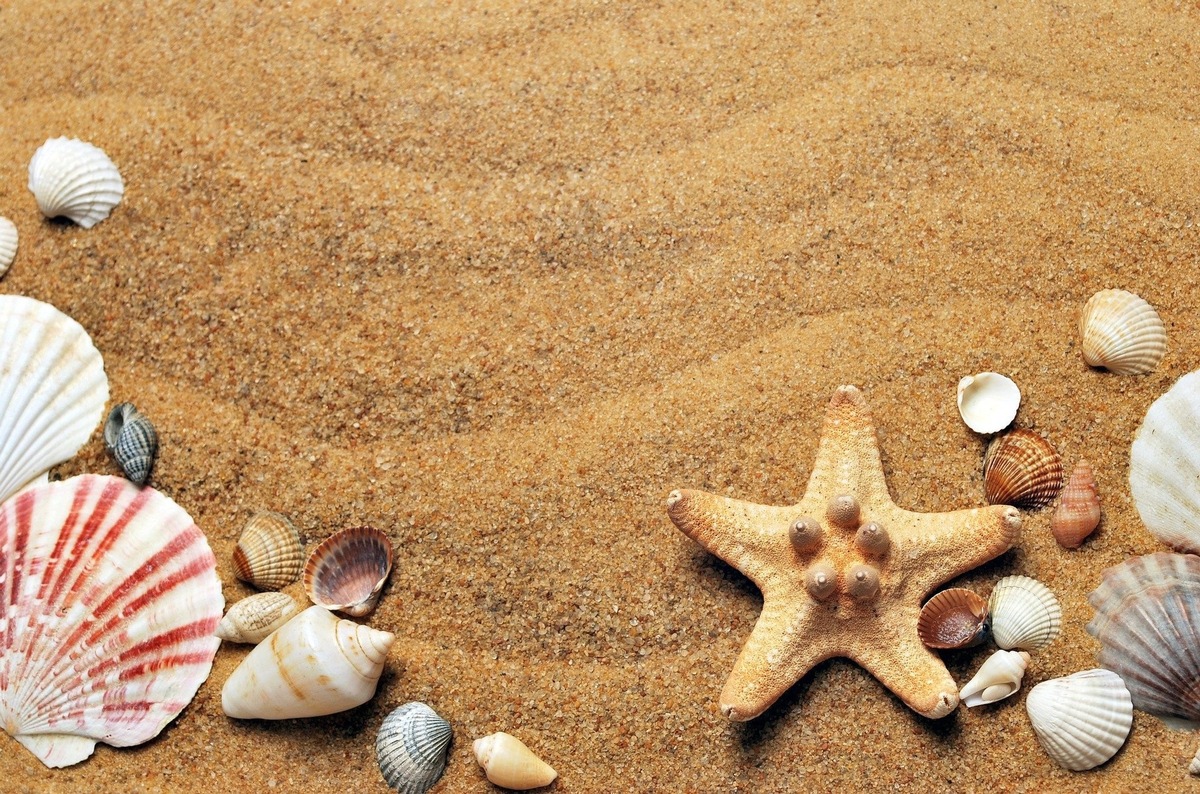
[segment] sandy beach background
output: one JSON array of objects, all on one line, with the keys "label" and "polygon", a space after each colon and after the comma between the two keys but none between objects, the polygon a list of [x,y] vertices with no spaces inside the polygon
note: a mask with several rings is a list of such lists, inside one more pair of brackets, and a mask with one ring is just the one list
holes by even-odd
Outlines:
[{"label": "sandy beach background", "polygon": [[[400,703],[425,700],[453,724],[456,739],[439,792],[492,791],[469,751],[472,739],[501,729],[518,735],[559,771],[556,791],[1183,790],[1198,739],[1138,712],[1127,747],[1102,769],[1076,775],[1057,768],[1037,745],[1019,695],[999,705],[925,721],[848,660],[824,663],[753,723],[729,724],[716,699],[762,604],[754,585],[680,533],[664,512],[669,490],[689,486],[765,503],[793,503],[805,490],[826,403],[839,384],[858,384],[872,407],[892,495],[906,509],[940,511],[982,505],[982,439],[963,426],[954,403],[958,378],[989,369],[1013,376],[1026,395],[1016,422],[1048,436],[1071,466],[1082,455],[1094,462],[1106,514],[1100,532],[1079,551],[1062,551],[1048,534],[1049,511],[1027,513],[1020,547],[957,581],[986,593],[1001,575],[1021,573],[1045,580],[1064,604],[1064,634],[1033,660],[1024,687],[1096,665],[1086,597],[1107,565],[1162,548],[1142,527],[1128,493],[1128,447],[1149,404],[1200,361],[1197,290],[1200,56],[1194,3],[937,2],[752,4],[528,3],[95,3],[19,0],[0,7],[0,212],[19,226],[21,247],[0,291],[43,299],[80,321],[103,354],[114,401],[132,401],[158,424],[163,450],[152,482],[190,512],[214,546],[228,603],[253,592],[234,578],[230,555],[245,519],[262,507],[289,514],[311,546],[346,525],[374,524],[396,543],[397,565],[372,624],[400,635],[375,700],[341,716],[267,724],[226,719],[219,690],[247,649],[224,646],[195,702],[153,742],[54,771],[0,736],[0,789],[27,792],[386,791],[373,754],[378,723]],[[42,219],[25,185],[29,157],[48,136],[91,140],[118,163],[128,190],[112,217],[90,230]],[[1169,330],[1169,354],[1151,376],[1123,378],[1086,368],[1078,353],[1077,315],[1090,294],[1107,287],[1135,290],[1157,307]],[[53,473],[116,472],[97,432],[79,456]],[[991,651],[987,646],[945,657],[961,684]]]}]

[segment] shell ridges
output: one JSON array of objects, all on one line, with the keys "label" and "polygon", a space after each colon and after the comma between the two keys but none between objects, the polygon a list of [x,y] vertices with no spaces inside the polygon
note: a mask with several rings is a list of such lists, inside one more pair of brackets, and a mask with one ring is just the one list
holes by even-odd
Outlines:
[{"label": "shell ridges", "polygon": [[219,623],[215,633],[220,639],[233,642],[257,644],[263,640],[297,614],[299,609],[295,599],[285,593],[270,591],[252,595],[239,601],[233,605]]},{"label": "shell ridges", "polygon": [[157,456],[158,436],[153,424],[130,403],[125,402],[114,406],[105,425],[104,436],[106,446],[128,479],[138,485],[144,485],[148,480]]},{"label": "shell ridges", "polygon": [[1107,761],[1123,746],[1132,724],[1132,704],[1129,692],[1118,675],[1106,669],[1090,669],[1061,678],[1045,681],[1032,688],[1026,699],[1027,713],[1039,742],[1053,760],[1068,770],[1079,771],[1090,769]]},{"label": "shell ridges", "polygon": [[364,616],[373,609],[392,568],[393,554],[391,543],[384,532],[370,527],[355,527],[338,532],[323,541],[311,554],[304,568],[304,584],[306,592],[314,603],[332,611],[341,611],[353,616]]},{"label": "shell ridges", "polygon": [[124,186],[120,173],[104,151],[90,143],[64,137],[48,139],[34,154],[29,164],[29,189],[34,195],[41,211],[47,218],[66,217],[87,230],[106,218],[123,197]]},{"label": "shell ridges", "polygon": [[277,590],[291,584],[299,576],[303,566],[303,548],[299,535],[285,515],[269,511],[259,511],[252,516],[244,527],[234,551],[233,560],[236,577],[263,590]]},{"label": "shell ridges", "polygon": [[1062,616],[1061,607],[1056,597],[1043,583],[1026,576],[1007,576],[998,581],[989,597],[989,608],[991,613],[993,641],[1001,648],[1007,650],[1017,648],[1036,651],[1047,647],[1060,633]]},{"label": "shell ridges", "polygon": [[381,773],[387,785],[403,794],[424,794],[437,783],[445,770],[452,731],[451,725],[425,703],[411,702],[394,709],[384,720],[377,735],[376,754]]},{"label": "shell ridges", "polygon": [[986,498],[990,504],[1007,504],[1022,508],[1035,509],[1047,506],[1057,497],[1062,486],[1063,472],[1061,458],[1050,443],[1044,437],[1032,430],[1019,429],[996,438],[989,444],[985,456],[983,470]]},{"label": "shell ridges", "polygon": [[13,222],[7,218],[0,216],[0,278],[6,273],[14,260],[18,246],[19,235],[17,228]]},{"label": "shell ridges", "polygon": [[1185,375],[1151,405],[1135,435],[1130,454],[1129,483],[1134,504],[1145,526],[1157,538],[1177,550],[1200,553],[1200,370]]},{"label": "shell ridges", "polygon": [[1123,290],[1108,289],[1095,293],[1085,306],[1080,319],[1081,347],[1085,362],[1091,366],[1105,368],[1117,375],[1140,375],[1152,372],[1166,353],[1167,339],[1164,324],[1152,306],[1136,294]]},{"label": "shell ridges", "polygon": [[922,608],[917,625],[917,632],[926,647],[946,649],[969,647],[983,641],[989,626],[987,600],[972,591],[960,588],[950,588],[934,595]]}]

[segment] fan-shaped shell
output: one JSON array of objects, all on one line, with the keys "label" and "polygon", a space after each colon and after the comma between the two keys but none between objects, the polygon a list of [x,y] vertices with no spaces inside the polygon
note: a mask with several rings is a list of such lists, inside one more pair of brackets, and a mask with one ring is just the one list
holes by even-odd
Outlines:
[{"label": "fan-shaped shell", "polygon": [[297,532],[289,520],[281,514],[269,511],[260,511],[251,517],[242,531],[235,549],[233,559],[236,577],[263,590],[278,590],[298,579],[303,566],[303,547]]},{"label": "fan-shaped shell", "polygon": [[976,674],[962,689],[960,693],[961,702],[969,708],[993,703],[1011,696],[1019,689],[1030,658],[1027,652],[998,650],[985,661]]},{"label": "fan-shaped shell", "polygon": [[221,639],[233,642],[256,644],[263,640],[297,614],[299,610],[296,600],[288,594],[277,592],[265,592],[250,596],[239,601],[230,608],[217,627],[215,634]]},{"label": "fan-shaped shell", "polygon": [[1173,387],[1152,404],[1136,434],[1131,449],[1129,481],[1134,503],[1145,526],[1154,536],[1168,545],[1183,551],[1200,552],[1200,371],[1195,371],[1180,378]]},{"label": "fan-shaped shell", "polygon": [[1147,374],[1155,369],[1166,353],[1167,339],[1164,324],[1152,306],[1135,294],[1127,291],[1110,289],[1097,292],[1085,305],[1080,321],[1083,358],[1088,365],[1105,368],[1118,375],[1134,375]]},{"label": "fan-shaped shell", "polygon": [[1041,650],[1050,644],[1061,631],[1061,608],[1056,597],[1043,583],[1026,576],[1008,576],[998,581],[991,594],[989,601],[992,625],[992,637],[998,647],[1008,650],[1018,648],[1029,650]]},{"label": "fan-shaped shell", "polygon": [[380,771],[387,785],[402,794],[424,794],[437,783],[445,770],[452,731],[450,724],[425,703],[411,702],[397,708],[384,719],[377,736],[376,751]]},{"label": "fan-shaped shell", "polygon": [[36,150],[30,162],[28,187],[35,197],[40,210],[47,218],[66,217],[86,229],[105,219],[122,198],[124,187],[119,171],[103,150],[89,143],[63,137],[48,140]]},{"label": "fan-shaped shell", "polygon": [[29,298],[9,295],[0,296],[0,502],[8,498],[50,468],[74,455],[85,443],[101,419],[108,396],[108,384],[101,357],[85,330],[76,322],[50,305]]},{"label": "fan-shaped shell", "polygon": [[120,403],[113,408],[108,417],[104,431],[106,446],[128,479],[139,485],[144,485],[148,480],[157,455],[158,445],[158,436],[153,424],[130,403]]},{"label": "fan-shaped shell", "polygon": [[1102,666],[1120,675],[1128,688],[1137,708],[1159,716],[1200,721],[1200,640],[1200,557],[1161,552],[1131,559],[1103,571],[1101,583],[1088,597],[1097,614],[1086,629],[1100,641],[1099,661]]},{"label": "fan-shaped shell", "polygon": [[983,473],[986,499],[991,504],[1005,504],[1030,509],[1045,507],[1057,497],[1062,486],[1063,470],[1061,459],[1050,443],[1038,433],[1025,429],[1019,429],[994,439],[988,447],[984,461]]},{"label": "fan-shaped shell", "polygon": [[499,732],[476,740],[473,744],[473,750],[477,761],[484,770],[489,781],[500,787],[516,790],[525,790],[547,786],[557,777],[556,771],[539,758],[522,741],[507,733]]},{"label": "fan-shaped shell", "polygon": [[1052,515],[1050,524],[1052,533],[1056,540],[1063,548],[1077,549],[1083,542],[1097,527],[1101,518],[1100,501],[1091,465],[1085,460],[1080,460],[1063,489],[1060,501]]},{"label": "fan-shaped shell", "polygon": [[991,371],[962,378],[958,385],[958,407],[963,420],[974,432],[987,435],[998,432],[1008,426],[1014,419],[1020,404],[1021,393],[1014,381],[1003,375]]},{"label": "fan-shaped shell", "polygon": [[5,605],[0,627],[0,725],[49,767],[67,766],[90,756],[98,739],[114,746],[132,746],[151,739],[188,704],[209,673],[219,642],[213,635],[224,604],[214,558],[204,536],[181,507],[153,489],[139,489],[122,478],[86,475],[29,489],[0,506],[0,601]]},{"label": "fan-shaped shell", "polygon": [[0,278],[6,273],[15,258],[19,237],[17,227],[8,218],[0,217]]},{"label": "fan-shaped shell", "polygon": [[313,603],[354,616],[364,616],[373,609],[392,567],[393,554],[390,542],[384,533],[371,527],[357,527],[340,531],[329,537],[312,552],[305,566],[304,575],[305,589]]},{"label": "fan-shaped shell", "polygon": [[1031,690],[1026,699],[1027,713],[1039,742],[1052,759],[1068,770],[1081,771],[1093,768],[1107,761],[1124,745],[1132,724],[1132,705],[1129,693],[1119,677],[1108,670],[1092,669],[1040,683]]},{"label": "fan-shaped shell", "polygon": [[937,593],[925,604],[920,613],[917,626],[918,635],[927,647],[943,649],[969,647],[982,642],[987,633],[989,623],[987,601],[975,592],[960,588],[952,588]]}]

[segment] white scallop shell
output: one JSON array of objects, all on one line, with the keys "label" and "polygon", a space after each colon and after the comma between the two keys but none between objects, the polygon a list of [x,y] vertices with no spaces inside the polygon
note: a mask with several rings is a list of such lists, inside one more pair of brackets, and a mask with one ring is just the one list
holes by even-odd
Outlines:
[{"label": "white scallop shell", "polygon": [[1164,324],[1152,306],[1136,294],[1122,290],[1103,290],[1093,295],[1085,306],[1080,321],[1083,358],[1088,365],[1105,368],[1118,375],[1132,375],[1147,374],[1155,369],[1166,353],[1167,339]]},{"label": "white scallop shell", "polygon": [[973,707],[993,703],[1008,697],[1015,693],[1019,688],[1030,658],[1028,652],[1000,650],[996,652],[985,661],[976,674],[960,691],[960,701],[968,707]]},{"label": "white scallop shell", "polygon": [[0,501],[4,500],[59,463],[73,456],[85,443],[101,419],[108,396],[108,385],[101,357],[84,329],[74,320],[49,305],[30,298],[8,295],[0,297]]},{"label": "white scallop shell", "polygon": [[1146,528],[1157,538],[1168,545],[1183,551],[1200,552],[1200,370],[1182,376],[1172,388],[1152,404],[1135,435],[1131,450],[1129,480],[1133,501]]},{"label": "white scallop shell", "polygon": [[1014,419],[1020,404],[1021,393],[1015,382],[1003,375],[991,371],[961,378],[958,385],[958,407],[963,420],[974,432],[987,435],[998,432],[1008,426]]},{"label": "white scallop shell", "polygon": [[252,595],[239,601],[230,608],[217,627],[215,633],[220,639],[240,643],[257,644],[263,640],[297,614],[299,610],[298,604],[292,596],[279,592],[266,592]]},{"label": "white scallop shell", "polygon": [[437,783],[445,770],[452,731],[450,724],[425,703],[411,702],[397,708],[386,717],[380,727],[376,743],[376,754],[381,773],[387,785],[401,794],[424,794]]},{"label": "white scallop shell", "polygon": [[19,237],[17,228],[9,218],[0,217],[0,278],[6,273],[14,260],[17,250]]},{"label": "white scallop shell", "polygon": [[1060,633],[1062,612],[1058,600],[1050,590],[1041,582],[1025,576],[1007,576],[998,581],[989,598],[989,610],[992,622],[992,637],[998,647],[1007,650],[1018,648],[1029,650],[1041,650],[1051,643]]},{"label": "white scallop shell", "polygon": [[547,786],[557,778],[556,771],[539,758],[520,740],[506,732],[498,732],[476,740],[473,744],[473,750],[477,761],[483,769],[489,781],[500,787],[516,790],[525,790]]},{"label": "white scallop shell", "polygon": [[30,162],[28,187],[35,197],[42,213],[48,218],[65,216],[86,230],[105,219],[122,198],[124,187],[119,171],[103,150],[89,143],[64,137],[47,140],[34,154]]},{"label": "white scallop shell", "polygon": [[386,655],[395,638],[393,634],[339,619],[320,606],[312,606],[291,620],[252,650],[230,676],[222,690],[222,708],[228,716],[237,718],[282,719],[320,716],[340,712],[365,703],[373,696],[386,661]]},{"label": "white scallop shell", "polygon": [[91,755],[98,740],[114,746],[132,746],[154,738],[191,700],[210,671],[219,642],[213,635],[224,604],[214,558],[204,536],[181,507],[151,488],[140,489],[122,478],[86,475],[29,489],[0,505],[0,601],[5,605],[0,623],[0,725],[50,768],[75,764]]},{"label": "white scallop shell", "polygon": [[1033,687],[1026,699],[1026,709],[1039,742],[1052,759],[1067,770],[1080,771],[1090,769],[1106,762],[1123,746],[1132,725],[1132,704],[1129,693],[1119,676],[1108,670],[1092,668],[1066,677],[1045,681]]}]

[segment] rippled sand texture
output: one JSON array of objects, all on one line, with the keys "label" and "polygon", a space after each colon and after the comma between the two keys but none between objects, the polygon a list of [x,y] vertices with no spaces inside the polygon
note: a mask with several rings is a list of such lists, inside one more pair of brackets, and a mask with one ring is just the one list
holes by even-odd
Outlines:
[{"label": "rippled sand texture", "polygon": [[[1029,515],[1021,547],[959,581],[986,593],[1001,574],[1041,577],[1063,600],[1065,633],[1031,662],[1025,686],[1095,665],[1086,598],[1105,566],[1160,548],[1139,523],[1126,482],[1131,437],[1151,401],[1199,362],[1196,200],[1200,171],[1194,4],[800,3],[763,14],[753,4],[495,3],[480,5],[296,2],[276,11],[256,2],[93,4],[24,0],[0,8],[0,211],[18,224],[22,247],[0,290],[46,299],[82,322],[104,354],[115,400],[131,400],[158,424],[163,449],[153,482],[191,512],[215,548],[229,602],[251,592],[233,577],[231,554],[243,522],[260,507],[288,513],[311,546],[341,527],[373,523],[397,544],[397,567],[371,624],[400,634],[376,699],[339,717],[274,724],[232,722],[220,713],[220,686],[247,651],[225,646],[193,705],[154,742],[134,751],[102,747],[82,766],[50,772],[7,737],[0,737],[0,778],[20,791],[386,791],[374,761],[374,733],[387,711],[411,699],[428,702],[455,726],[455,744],[439,793],[492,791],[470,754],[471,740],[501,729],[517,735],[559,771],[558,791],[780,792],[908,785],[928,791],[1180,789],[1198,740],[1138,713],[1128,747],[1101,771],[1079,775],[1057,769],[1037,746],[1020,697],[935,722],[922,720],[851,662],[822,664],[761,718],[744,726],[721,718],[716,699],[762,604],[755,587],[670,525],[664,499],[673,487],[695,487],[769,504],[793,501],[804,491],[825,403],[840,383],[858,384],[874,410],[891,490],[900,506],[927,512],[982,505],[981,440],[960,422],[954,400],[959,377],[987,369],[1010,374],[1026,393],[1017,422],[1048,435],[1070,466],[1083,454],[1094,464],[1107,515],[1098,535],[1077,552],[1060,551],[1048,534],[1049,510]],[[128,193],[111,218],[89,231],[42,220],[24,183],[28,159],[43,140],[63,133],[96,142],[121,166]],[[1079,356],[1075,317],[1089,295],[1106,286],[1135,290],[1161,311],[1170,350],[1154,375],[1125,379],[1086,369]],[[115,472],[97,432],[81,456],[56,473]],[[988,646],[946,657],[961,684],[988,655]]]}]

